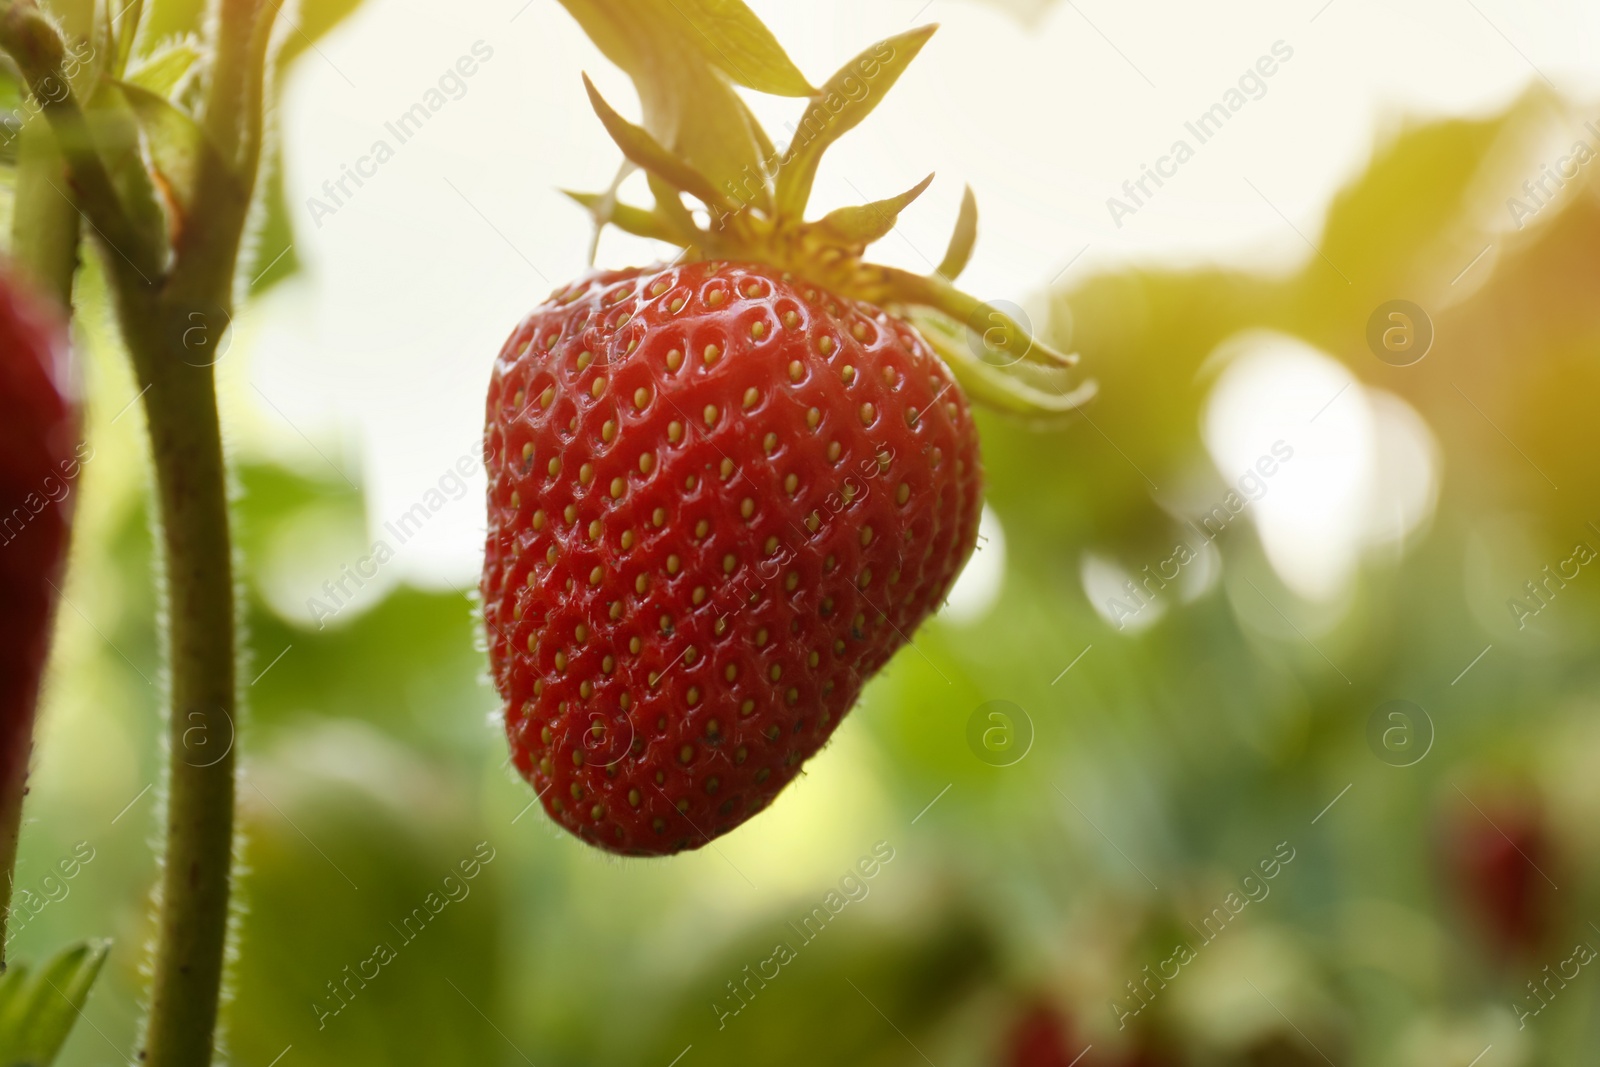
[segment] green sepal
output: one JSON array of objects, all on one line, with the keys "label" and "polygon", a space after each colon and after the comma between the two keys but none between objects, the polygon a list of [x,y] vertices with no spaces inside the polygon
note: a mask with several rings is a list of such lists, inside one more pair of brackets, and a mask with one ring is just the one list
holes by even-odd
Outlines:
[{"label": "green sepal", "polygon": [[609,134],[627,158],[652,175],[700,200],[713,210],[730,211],[737,209],[710,182],[687,161],[669,151],[644,129],[629,122],[608,105],[585,74],[583,80],[592,106]]},{"label": "green sepal", "polygon": [[890,233],[897,223],[900,212],[919,197],[933,181],[934,176],[931,172],[927,177],[907,191],[892,197],[862,205],[851,205],[834,210],[821,219],[817,225],[826,228],[848,244],[858,247],[864,247]]},{"label": "green sepal", "polygon": [[957,221],[944,257],[936,271],[940,276],[952,282],[962,273],[969,262],[975,246],[977,234],[977,208],[975,194],[969,184],[964,190]]},{"label": "green sepal", "polygon": [[79,1017],[109,952],[110,941],[82,942],[59,953],[33,975],[25,964],[12,966],[0,981],[0,1067],[45,1067],[55,1061]]},{"label": "green sepal", "polygon": [[698,229],[693,216],[680,199],[677,189],[658,175],[647,173],[647,182],[656,201],[656,211],[676,229],[685,234],[674,242],[688,248],[699,243],[698,239],[703,236]]},{"label": "green sepal", "polygon": [[[111,72],[114,76],[123,77],[133,53],[144,12],[145,0],[130,0],[120,13],[115,27],[116,35],[114,59]],[[109,26],[111,19],[107,17],[106,22]]]},{"label": "green sepal", "polygon": [[562,193],[586,208],[601,225],[609,223],[632,235],[674,243],[684,238],[668,221],[653,211],[636,207],[615,201],[614,196],[603,193],[584,193],[561,189]]},{"label": "green sepal", "polygon": [[866,118],[876,107],[938,27],[930,24],[875,43],[840,69],[823,86],[804,113],[796,132],[778,168],[776,190],[777,211],[800,216],[810,196],[820,159],[827,148]]},{"label": "green sepal", "polygon": [[917,307],[906,312],[908,318],[951,369],[961,387],[973,400],[995,409],[1017,415],[1067,415],[1089,401],[1097,391],[1097,385],[1091,380],[1071,387],[1064,367],[1045,367],[1022,362],[1001,368],[988,364],[978,350],[983,346],[970,343],[971,330],[941,313]]},{"label": "green sepal", "polygon": [[934,309],[956,323],[961,323],[981,337],[985,356],[990,364],[1008,367],[1027,362],[1058,368],[1070,368],[1078,362],[1078,356],[1060,353],[1033,335],[1031,331],[995,305],[984,302],[954,287],[939,275],[922,276],[894,268],[881,268],[886,290],[892,299],[904,304]]}]

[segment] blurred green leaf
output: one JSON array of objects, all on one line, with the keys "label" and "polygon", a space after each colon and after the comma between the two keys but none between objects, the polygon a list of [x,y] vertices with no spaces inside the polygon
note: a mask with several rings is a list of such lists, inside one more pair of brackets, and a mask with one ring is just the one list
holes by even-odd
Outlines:
[{"label": "blurred green leaf", "polygon": [[210,138],[194,119],[172,103],[162,94],[132,83],[117,83],[137,118],[155,173],[159,177],[170,209],[175,215],[174,228],[181,228],[192,207],[196,185],[204,161],[210,156],[221,166]]},{"label": "blurred green leaf", "polygon": [[458,784],[443,778],[406,748],[365,726],[309,724],[256,755],[257,767],[239,793],[245,828],[251,842],[250,907],[242,922],[230,1041],[242,1062],[268,1063],[292,1044],[297,1062],[313,1067],[376,1063],[480,1064],[504,1062],[505,1045],[491,1020],[499,1017],[509,1027],[508,1006],[498,1000],[504,868],[504,830],[490,834],[477,823]]},{"label": "blurred green leaf", "polygon": [[[708,961],[684,982],[681,994],[671,999],[663,1031],[649,1039],[643,1051],[625,1057],[629,1062],[666,1063],[692,1043],[697,1063],[732,1067],[758,1061],[770,1067],[803,1067],[814,1064],[893,1064],[920,1061],[914,1050],[952,1009],[990,975],[993,947],[982,924],[950,910],[925,917],[915,927],[898,927],[850,911],[872,907],[870,896],[840,912],[835,921],[853,929],[807,929],[811,942],[776,915],[752,923],[750,934]],[[794,904],[793,911],[803,915],[812,902]],[[779,944],[789,947],[788,956],[778,953]]]},{"label": "blurred green leaf", "polygon": [[132,224],[153,247],[165,249],[169,240],[168,225],[140,147],[140,115],[133,105],[130,92],[110,78],[101,78],[89,102],[87,111],[94,144],[106,162],[121,203]]},{"label": "blurred green leaf", "polygon": [[167,98],[201,57],[200,48],[195,42],[186,39],[172,42],[163,46],[146,58],[124,78],[126,82]]},{"label": "blurred green leaf", "polygon": [[0,1064],[4,1067],[46,1067],[54,1061],[78,1020],[109,951],[109,941],[79,943],[59,953],[33,975],[25,965],[13,965],[0,980]]}]

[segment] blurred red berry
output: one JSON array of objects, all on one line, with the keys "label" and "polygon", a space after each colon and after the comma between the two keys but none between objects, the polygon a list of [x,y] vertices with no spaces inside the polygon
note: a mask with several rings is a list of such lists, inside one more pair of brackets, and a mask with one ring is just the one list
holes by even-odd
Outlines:
[{"label": "blurred red berry", "polygon": [[1525,954],[1539,948],[1551,919],[1554,888],[1548,875],[1556,857],[1538,803],[1528,796],[1507,796],[1451,806],[1442,836],[1444,876],[1495,951],[1500,954]]},{"label": "blurred red berry", "polygon": [[59,581],[67,550],[72,487],[83,458],[78,451],[79,419],[67,384],[65,336],[57,320],[9,277],[0,273],[0,606],[0,782],[11,782],[24,770]]},{"label": "blurred red berry", "polygon": [[1007,1067],[1068,1067],[1082,1049],[1068,1050],[1072,1042],[1070,1023],[1054,1006],[1041,1000],[1034,1003],[1015,1021],[1008,1036],[1003,1064]]}]

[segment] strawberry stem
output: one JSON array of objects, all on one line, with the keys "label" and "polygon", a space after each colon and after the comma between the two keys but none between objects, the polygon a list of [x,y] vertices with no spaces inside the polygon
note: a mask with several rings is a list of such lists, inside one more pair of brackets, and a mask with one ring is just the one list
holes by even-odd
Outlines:
[{"label": "strawberry stem", "polygon": [[124,313],[124,328],[142,384],[157,485],[166,590],[166,649],[171,679],[166,833],[146,1038],[141,1060],[155,1067],[200,1067],[210,1062],[222,977],[232,870],[236,717],[234,585],[224,462],[212,368],[190,366],[180,358],[184,316],[168,307],[149,317]]},{"label": "strawberry stem", "polygon": [[[75,208],[91,221],[114,292],[119,323],[141,385],[155,471],[162,549],[169,692],[169,757],[165,841],[144,1046],[136,1058],[152,1067],[204,1067],[211,1062],[223,980],[234,850],[236,694],[236,606],[225,465],[214,377],[219,342],[231,319],[238,257],[260,161],[266,90],[265,72],[276,0],[219,0],[214,26],[212,74],[202,118],[210,151],[201,153],[192,203],[171,254],[134,221],[96,146],[94,132],[63,71],[64,43],[35,0],[0,0],[0,41],[30,85],[65,157]],[[38,234],[34,274],[71,282],[60,232]],[[0,795],[0,860],[5,850],[6,796]],[[120,28],[131,39],[138,34],[136,6]]]}]

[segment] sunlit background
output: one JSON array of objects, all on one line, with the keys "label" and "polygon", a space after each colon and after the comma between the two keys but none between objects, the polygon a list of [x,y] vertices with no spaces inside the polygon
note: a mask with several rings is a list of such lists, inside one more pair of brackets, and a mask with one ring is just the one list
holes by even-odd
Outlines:
[{"label": "sunlit background", "polygon": [[[1600,255],[1600,6],[1475,0],[1113,4],[1102,0],[752,2],[813,82],[873,41],[929,20],[943,27],[871,120],[829,155],[817,207],[890,195],[935,169],[938,181],[878,249],[879,259],[925,272],[941,257],[964,183],[978,194],[981,236],[965,287],[1018,302],[1101,383],[1101,398],[1061,428],[982,420],[990,489],[981,547],[950,599],[772,809],[707,849],[668,860],[615,860],[554,829],[508,764],[473,616],[483,526],[479,439],[490,360],[514,324],[555,286],[588,268],[589,219],[556,190],[603,188],[618,158],[585,102],[580,71],[631,115],[633,92],[553,0],[369,0],[289,69],[278,116],[282,196],[244,274],[258,280],[220,367],[249,617],[246,705],[242,747],[243,885],[226,1049],[238,1065],[489,1064],[1381,1065],[1443,1067],[1591,1064],[1600,1036],[1600,840],[1600,573]],[[122,1064],[134,1043],[159,804],[160,692],[142,418],[92,270],[83,284],[91,444],[16,882],[45,901],[10,946],[23,959],[91,934],[115,940],[108,971],[62,1062]],[[467,55],[479,68],[374,174],[337,185]],[[608,232],[598,262],[614,266],[660,258],[664,249]],[[1379,343],[1395,301],[1423,344],[1401,358]],[[1233,90],[1243,102],[1204,144],[1187,128]],[[791,927],[832,893],[847,900],[812,942]],[[754,98],[755,110],[780,142],[796,102]],[[375,980],[346,981],[382,942],[396,949]],[[401,924],[433,894],[448,901],[414,938]],[[474,856],[481,872],[452,900],[441,880]],[[402,543],[387,526],[421,503],[430,518]],[[68,882],[40,881],[72,854],[92,856]],[[879,870],[851,894],[840,880],[872,854]],[[773,979],[770,960],[779,941],[799,948]]]}]

